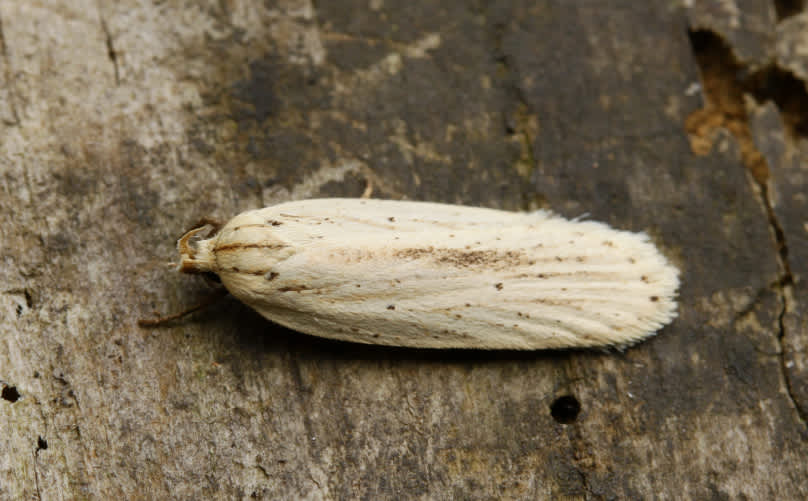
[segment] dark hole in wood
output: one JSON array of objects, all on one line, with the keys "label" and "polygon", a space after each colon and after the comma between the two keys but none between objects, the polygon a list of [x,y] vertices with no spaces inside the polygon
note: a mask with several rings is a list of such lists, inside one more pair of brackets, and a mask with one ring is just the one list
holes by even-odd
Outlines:
[{"label": "dark hole in wood", "polygon": [[4,386],[0,394],[4,400],[6,400],[12,403],[16,402],[20,397],[20,395],[15,386]]},{"label": "dark hole in wood", "polygon": [[576,421],[581,409],[581,406],[578,400],[572,395],[565,395],[557,398],[551,405],[551,414],[555,421],[562,424],[570,424]]}]

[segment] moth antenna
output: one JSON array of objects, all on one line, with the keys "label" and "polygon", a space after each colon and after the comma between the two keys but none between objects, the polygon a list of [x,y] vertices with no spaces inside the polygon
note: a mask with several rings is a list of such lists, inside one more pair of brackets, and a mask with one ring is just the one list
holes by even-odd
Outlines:
[{"label": "moth antenna", "polygon": [[208,307],[228,294],[227,290],[223,288],[214,291],[196,305],[178,313],[166,316],[157,316],[157,318],[149,319],[138,319],[138,326],[144,328],[149,328],[160,327],[175,320],[183,318],[193,313]]},{"label": "moth antenna", "polygon": [[221,221],[206,217],[204,217],[199,220],[193,225],[189,229],[189,231],[195,229],[206,226],[211,226],[213,230],[212,233],[215,234],[220,230],[223,225]]},{"label": "moth antenna", "polygon": [[195,254],[188,243],[192,237],[204,230],[208,227],[212,227],[212,234],[216,234],[221,229],[222,225],[220,221],[209,218],[202,218],[193,225],[186,232],[179,240],[177,243],[177,247],[180,252],[186,254],[192,259]]},{"label": "moth antenna", "polygon": [[195,254],[195,253],[189,244],[190,239],[198,233],[206,229],[206,225],[205,225],[194,228],[187,232],[181,237],[177,243],[177,247],[181,254],[188,255],[192,260]]}]

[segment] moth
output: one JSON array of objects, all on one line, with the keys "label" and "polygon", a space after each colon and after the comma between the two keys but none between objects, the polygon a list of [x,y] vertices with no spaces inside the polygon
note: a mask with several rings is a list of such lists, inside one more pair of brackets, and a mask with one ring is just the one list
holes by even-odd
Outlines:
[{"label": "moth", "polygon": [[231,294],[273,322],[306,334],[359,343],[422,348],[505,349],[526,350],[630,345],[653,334],[676,317],[678,271],[643,234],[617,230],[599,222],[571,221],[545,211],[523,213],[435,203],[336,198],[296,201],[241,213],[208,238],[198,239],[206,225],[191,230],[178,240],[179,272],[216,275]]}]

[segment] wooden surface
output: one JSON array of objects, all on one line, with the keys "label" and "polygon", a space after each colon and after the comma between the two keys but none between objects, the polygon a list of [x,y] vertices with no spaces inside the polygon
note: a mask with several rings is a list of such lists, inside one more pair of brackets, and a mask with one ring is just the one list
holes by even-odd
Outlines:
[{"label": "wooden surface", "polygon": [[[335,2],[0,0],[0,312],[0,499],[805,499],[808,495],[808,286],[808,144],[805,140],[807,15],[794,2],[676,1]],[[645,231],[682,271],[680,317],[656,337],[624,352],[437,352],[378,348],[318,340],[274,326],[231,298],[169,328],[142,330],[136,319],[193,305],[210,292],[204,282],[168,271],[176,238],[200,217],[228,218],[243,210],[314,196],[360,196],[370,185],[374,197],[438,201],[519,210],[548,208],[569,217],[585,215],[623,229]]]}]

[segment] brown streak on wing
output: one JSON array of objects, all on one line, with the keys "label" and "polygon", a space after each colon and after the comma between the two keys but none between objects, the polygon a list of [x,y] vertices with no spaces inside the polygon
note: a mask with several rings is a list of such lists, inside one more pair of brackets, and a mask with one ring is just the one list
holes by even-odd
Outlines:
[{"label": "brown streak on wing", "polygon": [[230,267],[221,271],[226,271],[236,273],[259,276],[260,275],[265,275],[269,272],[266,270],[257,270],[251,271],[245,270],[235,267]]},{"label": "brown streak on wing", "polygon": [[421,259],[431,259],[439,264],[453,266],[458,268],[479,267],[498,269],[523,265],[528,261],[523,252],[509,251],[481,250],[469,250],[445,248],[437,249],[430,247],[425,248],[412,248],[402,249],[395,252],[395,257],[414,260]]},{"label": "brown streak on wing", "polygon": [[245,228],[265,228],[269,225],[276,226],[275,224],[270,224],[272,223],[268,220],[266,224],[262,223],[246,224],[237,226],[233,228],[233,231],[238,231]]},{"label": "brown streak on wing", "polygon": [[243,249],[249,249],[253,248],[258,249],[281,249],[287,246],[283,244],[248,244],[234,243],[218,246],[213,249],[214,252],[227,251]]}]

